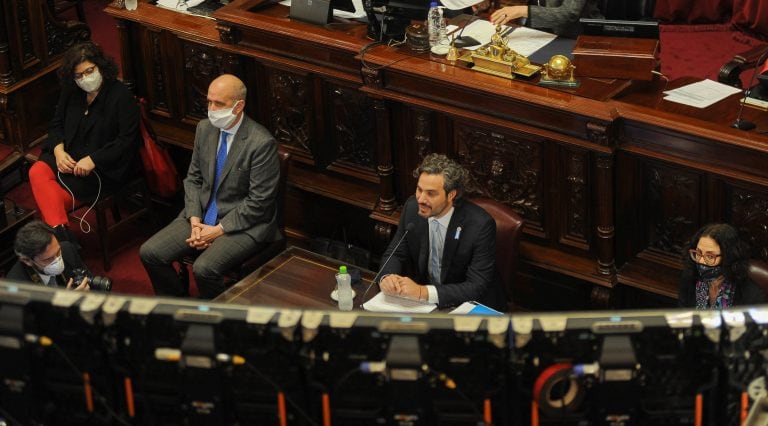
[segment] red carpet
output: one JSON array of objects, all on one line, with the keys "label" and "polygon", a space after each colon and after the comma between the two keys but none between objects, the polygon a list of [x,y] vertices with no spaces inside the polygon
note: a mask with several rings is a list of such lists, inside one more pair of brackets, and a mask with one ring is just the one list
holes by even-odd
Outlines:
[{"label": "red carpet", "polygon": [[[742,33],[731,31],[729,24],[713,24],[709,25],[661,25],[661,59],[662,73],[672,80],[680,77],[689,76],[701,78],[706,78],[716,81],[719,69],[736,54],[744,52],[754,47],[766,43]],[[752,72],[743,72],[742,77],[745,87],[751,77]]]}]

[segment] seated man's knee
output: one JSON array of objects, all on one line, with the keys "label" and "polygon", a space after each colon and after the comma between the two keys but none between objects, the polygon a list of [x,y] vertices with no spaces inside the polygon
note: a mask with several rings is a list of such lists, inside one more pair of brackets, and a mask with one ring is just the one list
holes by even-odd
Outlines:
[{"label": "seated man's knee", "polygon": [[205,257],[201,256],[196,259],[192,266],[194,277],[198,280],[202,279],[205,280],[215,280],[222,279],[224,275],[227,271],[220,271],[214,263],[206,261]]},{"label": "seated man's knee", "polygon": [[160,258],[160,254],[158,253],[157,246],[153,242],[151,238],[142,244],[139,250],[139,255],[142,262],[150,264],[166,263],[168,262],[163,262]]}]

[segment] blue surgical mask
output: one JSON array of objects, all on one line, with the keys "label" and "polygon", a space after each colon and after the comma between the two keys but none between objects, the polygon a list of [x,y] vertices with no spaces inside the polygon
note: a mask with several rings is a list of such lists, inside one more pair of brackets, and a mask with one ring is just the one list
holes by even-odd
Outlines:
[{"label": "blue surgical mask", "polygon": [[721,277],[723,274],[722,267],[718,265],[719,266],[710,266],[698,263],[696,264],[700,280],[703,281],[710,281],[717,278]]}]

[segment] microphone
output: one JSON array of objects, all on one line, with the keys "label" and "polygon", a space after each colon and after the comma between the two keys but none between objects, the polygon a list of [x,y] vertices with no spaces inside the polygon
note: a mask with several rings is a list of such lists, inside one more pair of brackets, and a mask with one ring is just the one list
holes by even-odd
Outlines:
[{"label": "microphone", "polygon": [[755,69],[748,84],[747,89],[744,93],[744,97],[742,100],[736,120],[732,123],[731,127],[738,129],[747,131],[752,130],[756,127],[756,124],[750,121],[742,119],[742,115],[747,98],[750,96],[752,90],[752,86],[757,76],[761,63],[765,60],[768,53],[768,48],[759,57],[755,64]]},{"label": "microphone", "polygon": [[453,41],[453,46],[460,48],[464,48],[473,46],[481,44],[480,42],[474,38],[469,36],[465,37],[462,37],[463,32],[477,17],[477,8],[473,12],[473,13],[466,23],[462,28],[458,35]]},{"label": "microphone", "polygon": [[366,289],[362,296],[361,301],[365,301],[365,297],[370,289],[377,281],[383,270],[399,247],[409,232],[412,231],[415,227],[414,223],[410,222],[405,226],[405,231],[384,263],[380,266],[379,270],[371,282]]}]

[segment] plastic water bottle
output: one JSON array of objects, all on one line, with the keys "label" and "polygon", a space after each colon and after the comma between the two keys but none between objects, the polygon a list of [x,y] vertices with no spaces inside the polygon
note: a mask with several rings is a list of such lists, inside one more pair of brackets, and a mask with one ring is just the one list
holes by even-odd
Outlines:
[{"label": "plastic water bottle", "polygon": [[431,2],[427,18],[427,30],[428,28],[430,46],[438,45],[445,34],[445,22],[443,18],[443,9],[439,6],[437,2]]},{"label": "plastic water bottle", "polygon": [[353,291],[351,287],[351,278],[347,271],[347,267],[342,265],[339,269],[339,271],[336,275],[337,285],[338,306],[341,311],[350,311],[353,307]]}]

